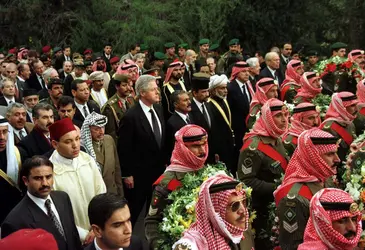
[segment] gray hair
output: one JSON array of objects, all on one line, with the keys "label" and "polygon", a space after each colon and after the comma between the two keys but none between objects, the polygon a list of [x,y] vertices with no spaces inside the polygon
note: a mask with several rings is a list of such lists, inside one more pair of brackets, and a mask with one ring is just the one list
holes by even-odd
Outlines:
[{"label": "gray hair", "polygon": [[137,53],[135,56],[135,61],[138,59],[145,59],[145,54],[143,53]]},{"label": "gray hair", "polygon": [[12,113],[13,109],[18,108],[24,108],[22,109],[26,110],[26,108],[23,104],[14,102],[10,104],[9,104],[6,110],[6,115],[7,117],[12,115]]},{"label": "gray hair", "polygon": [[5,82],[13,82],[11,83],[15,84],[15,81],[12,79],[7,77],[2,80],[0,80],[0,88],[3,89],[4,87]]},{"label": "gray hair", "polygon": [[196,54],[194,50],[189,49],[189,50],[186,51],[185,55],[187,56],[191,56]]},{"label": "gray hair", "polygon": [[139,77],[135,84],[135,88],[137,97],[140,97],[141,93],[141,92],[145,92],[149,90],[150,86],[150,84],[153,80],[154,83],[156,80],[156,78],[150,75],[143,75]]},{"label": "gray hair", "polygon": [[246,63],[251,67],[257,67],[255,66],[259,65],[259,61],[257,57],[252,57],[248,59],[247,58]]},{"label": "gray hair", "polygon": [[44,79],[48,82],[50,80],[51,74],[53,71],[56,71],[57,75],[59,73],[53,68],[48,68],[48,69],[44,71],[43,76]]},{"label": "gray hair", "polygon": [[268,52],[265,56],[265,62],[267,62],[271,60],[274,56],[278,56],[280,55],[276,52]]}]

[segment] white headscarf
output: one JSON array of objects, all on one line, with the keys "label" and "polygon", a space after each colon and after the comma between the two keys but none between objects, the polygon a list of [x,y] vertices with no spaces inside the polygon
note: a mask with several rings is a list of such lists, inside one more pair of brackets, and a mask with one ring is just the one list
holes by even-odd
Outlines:
[{"label": "white headscarf", "polygon": [[6,146],[7,166],[7,173],[6,173],[17,185],[18,181],[18,173],[19,169],[18,162],[16,158],[14,142],[14,135],[12,126],[10,125],[4,117],[0,115],[0,126],[7,126],[8,128],[8,137]]}]

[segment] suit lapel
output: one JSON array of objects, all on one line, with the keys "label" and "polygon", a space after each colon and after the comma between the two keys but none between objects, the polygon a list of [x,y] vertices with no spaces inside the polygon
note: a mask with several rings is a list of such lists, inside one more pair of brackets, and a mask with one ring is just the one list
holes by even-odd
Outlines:
[{"label": "suit lapel", "polygon": [[153,132],[150,124],[146,116],[146,115],[143,110],[139,103],[139,101],[136,106],[137,106],[136,108],[138,109],[140,114],[139,114],[142,126],[145,130],[148,133],[152,135],[153,135]]}]

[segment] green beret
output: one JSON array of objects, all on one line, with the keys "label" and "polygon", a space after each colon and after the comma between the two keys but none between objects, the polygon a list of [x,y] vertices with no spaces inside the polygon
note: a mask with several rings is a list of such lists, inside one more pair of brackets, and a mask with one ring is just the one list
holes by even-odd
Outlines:
[{"label": "green beret", "polygon": [[85,67],[88,66],[92,65],[92,61],[86,60],[85,62],[84,60],[84,65]]},{"label": "green beret", "polygon": [[307,56],[318,56],[318,52],[315,50],[310,50],[309,52],[308,50]]},{"label": "green beret", "polygon": [[341,42],[337,42],[331,45],[331,49],[336,49],[347,48],[347,44]]},{"label": "green beret", "polygon": [[217,51],[218,47],[219,49],[219,44],[212,44],[209,49],[209,51]]},{"label": "green beret", "polygon": [[178,48],[188,49],[188,44],[186,43],[182,43],[178,45]]},{"label": "green beret", "polygon": [[204,38],[205,39],[201,39],[199,42],[199,45],[209,44],[210,43],[209,39]]},{"label": "green beret", "polygon": [[172,48],[176,46],[175,43],[171,42],[167,42],[169,43],[165,43],[164,46],[166,49]]},{"label": "green beret", "polygon": [[128,82],[128,76],[124,74],[115,74],[113,77],[114,80],[120,82]]},{"label": "green beret", "polygon": [[62,48],[58,47],[56,47],[53,49],[53,53],[58,53],[56,52],[62,51]]},{"label": "green beret", "polygon": [[165,60],[166,59],[166,55],[164,53],[160,52],[155,52],[154,54],[155,60]]},{"label": "green beret", "polygon": [[140,44],[140,52],[143,52],[148,51],[149,48],[147,44]]},{"label": "green beret", "polygon": [[239,39],[235,38],[233,40],[232,38],[229,42],[229,46],[236,45],[240,44],[239,43]]}]

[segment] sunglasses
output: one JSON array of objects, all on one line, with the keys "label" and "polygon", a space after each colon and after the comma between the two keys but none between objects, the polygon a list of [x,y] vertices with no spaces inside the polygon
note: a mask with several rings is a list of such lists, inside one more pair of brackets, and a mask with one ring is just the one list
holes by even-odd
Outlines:
[{"label": "sunglasses", "polygon": [[229,205],[230,210],[233,212],[237,212],[241,207],[241,205],[244,209],[246,206],[246,199],[244,198],[236,201],[235,201]]}]

